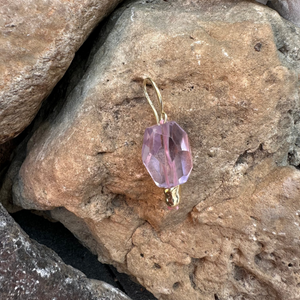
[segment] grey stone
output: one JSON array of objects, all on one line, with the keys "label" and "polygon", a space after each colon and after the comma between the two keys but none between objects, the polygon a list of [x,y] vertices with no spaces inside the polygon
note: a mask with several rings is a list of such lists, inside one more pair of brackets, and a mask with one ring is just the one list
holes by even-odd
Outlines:
[{"label": "grey stone", "polygon": [[290,21],[295,24],[295,25],[300,26],[300,0],[255,0],[258,2],[267,5],[275,10],[284,18]]},{"label": "grey stone", "polygon": [[270,1],[269,1],[268,5],[277,11],[281,16],[295,24],[299,27],[300,27],[300,0],[272,0]]},{"label": "grey stone", "polygon": [[65,300],[69,299],[76,300],[130,300],[130,298],[117,289],[103,282],[86,278],[84,274],[70,266],[64,264],[57,254],[48,248],[30,239],[19,227],[0,204],[0,295],[3,300],[17,299],[24,300],[33,300],[48,299]]}]

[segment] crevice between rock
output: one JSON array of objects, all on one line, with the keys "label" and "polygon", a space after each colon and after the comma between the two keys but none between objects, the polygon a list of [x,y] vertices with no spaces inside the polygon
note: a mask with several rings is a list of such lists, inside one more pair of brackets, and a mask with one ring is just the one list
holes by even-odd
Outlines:
[{"label": "crevice between rock", "polygon": [[132,281],[128,275],[119,273],[117,271],[113,266],[102,264],[97,260],[97,256],[93,254],[86,248],[59,222],[52,223],[44,218],[26,210],[23,210],[11,215],[15,220],[28,235],[32,239],[46,246],[56,252],[66,264],[68,264],[84,273],[88,278],[100,280],[106,282],[122,291],[134,300],[155,300],[156,298],[142,286]]}]

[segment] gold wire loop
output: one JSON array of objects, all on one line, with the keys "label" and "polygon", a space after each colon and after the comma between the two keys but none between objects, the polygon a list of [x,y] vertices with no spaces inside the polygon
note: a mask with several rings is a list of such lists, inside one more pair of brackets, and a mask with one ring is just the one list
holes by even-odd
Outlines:
[{"label": "gold wire loop", "polygon": [[[167,114],[164,112],[163,107],[163,103],[161,94],[157,86],[154,81],[150,78],[145,78],[143,82],[143,85],[145,96],[147,99],[150,105],[153,110],[157,123],[158,124],[160,124],[160,121],[166,122],[167,120]],[[154,88],[156,92],[157,97],[159,102],[160,108],[160,116],[158,113],[152,101],[151,100],[149,95],[147,91],[147,81],[149,81]]]}]

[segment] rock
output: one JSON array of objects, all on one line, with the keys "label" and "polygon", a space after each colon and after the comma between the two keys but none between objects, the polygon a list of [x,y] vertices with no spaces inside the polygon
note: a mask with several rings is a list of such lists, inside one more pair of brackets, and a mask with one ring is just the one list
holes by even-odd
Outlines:
[{"label": "rock", "polygon": [[[237,285],[240,292],[248,295],[249,299],[297,299],[299,292],[299,279],[297,273],[299,269],[298,261],[299,257],[299,232],[298,199],[299,171],[288,167],[276,169],[269,174],[264,174],[265,178],[259,185],[248,185],[249,189],[231,202],[224,202],[217,205],[203,210],[199,205],[192,214],[194,220],[195,215],[199,223],[204,225],[203,233],[215,226],[220,229],[215,240],[219,246],[212,246],[209,250],[209,256],[200,262],[201,269],[195,270],[194,276],[197,285],[205,290],[211,290],[210,284],[203,284],[205,277],[207,280],[210,273],[214,277],[219,279],[218,283],[224,287],[224,291],[218,294],[221,299],[226,295],[230,296],[230,289]],[[232,281],[225,279],[226,273],[231,274]],[[262,174],[266,171],[259,168],[254,171]],[[218,256],[217,249],[224,253]],[[214,268],[217,264],[218,268]]]},{"label": "rock", "polygon": [[0,12],[0,26],[1,30],[0,47],[1,72],[0,79],[0,144],[19,134],[33,119],[40,107],[41,103],[49,94],[55,85],[63,75],[73,59],[75,53],[99,21],[105,17],[121,0],[107,0],[103,1],[89,0],[78,2],[57,0],[53,1],[20,0],[14,1],[5,0],[1,5]]},{"label": "rock", "polygon": [[300,26],[300,1],[298,0],[273,0],[269,1],[268,5],[277,11],[281,16],[297,25],[298,26]]},{"label": "rock", "polygon": [[[299,172],[290,167],[279,168],[267,175],[263,165],[255,170],[253,175],[266,176],[259,185],[249,182],[248,189],[238,197],[225,201],[221,193],[212,197],[219,203],[205,208],[204,203],[200,203],[193,211],[190,219],[168,231],[163,231],[154,238],[148,224],[138,229],[133,236],[133,242],[135,246],[127,256],[129,269],[145,284],[151,282],[152,288],[164,294],[169,294],[170,299],[209,299],[223,299],[238,299],[243,295],[245,299],[297,299],[299,292],[299,225]],[[177,253],[184,254],[193,259],[190,264],[179,259]],[[171,253],[167,260],[162,253]],[[149,272],[152,267],[153,273]]]},{"label": "rock", "polygon": [[[18,174],[13,180],[13,203],[28,209],[50,210],[93,251],[97,253],[100,261],[113,264],[121,271],[131,274],[159,299],[259,299],[297,299],[299,294],[299,224],[298,215],[299,163],[297,139],[299,135],[298,55],[300,47],[299,30],[267,7],[247,1],[217,1],[130,2],[117,11],[103,29],[92,51],[91,63],[82,79],[68,95],[64,106],[56,116],[51,116],[37,129],[27,145],[27,155]],[[160,87],[169,119],[177,122],[189,135],[194,161],[194,167],[188,182],[182,186],[182,202],[179,211],[169,211],[164,202],[163,191],[156,187],[142,163],[141,150],[145,128],[155,124],[155,118],[143,94],[142,78],[150,76]],[[79,223],[71,225],[77,218]]]},{"label": "rock", "polygon": [[258,3],[267,4],[268,0],[256,0]]},{"label": "rock", "polygon": [[12,184],[16,179],[18,175],[21,166],[23,162],[26,157],[26,146],[30,136],[29,135],[22,141],[17,144],[19,139],[23,134],[20,135],[20,136],[1,145],[0,144],[0,148],[6,150],[0,154],[2,159],[2,168],[0,176],[0,183],[1,187],[0,192],[0,196],[1,202],[5,208],[8,212],[13,213],[23,209],[19,206],[18,206],[13,203],[12,196]]},{"label": "rock", "polygon": [[266,4],[277,11],[281,16],[290,21],[294,23],[295,25],[300,26],[300,0],[255,0],[258,2],[264,4]]},{"label": "rock", "polygon": [[0,203],[0,238],[1,242],[0,253],[0,258],[1,262],[0,269],[0,284],[1,298],[6,300],[13,299],[63,299],[112,300],[131,300],[127,296],[117,289],[101,281],[88,279],[84,274],[70,266],[64,264],[57,254],[48,248],[39,244],[28,237],[8,214]]},{"label": "rock", "polygon": [[[119,273],[113,266],[101,263],[97,261],[97,256],[92,253],[82,245],[77,238],[59,222],[55,222],[52,218],[50,221],[48,212],[36,211],[32,212],[27,210],[23,210],[12,215],[14,219],[29,236],[29,237],[55,251],[66,264],[70,265],[74,268],[79,270],[84,273],[87,277],[103,281],[123,291],[126,295],[134,300],[154,300],[156,299],[152,294],[139,284],[131,280],[129,276],[123,273]],[[43,213],[44,217],[41,216]]]}]

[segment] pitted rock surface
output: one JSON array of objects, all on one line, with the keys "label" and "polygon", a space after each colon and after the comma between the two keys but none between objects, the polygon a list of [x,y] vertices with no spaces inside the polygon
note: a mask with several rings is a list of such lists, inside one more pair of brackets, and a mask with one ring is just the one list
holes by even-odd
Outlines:
[{"label": "pitted rock surface", "polygon": [[[52,210],[53,217],[64,223],[92,252],[97,253],[100,261],[113,264],[121,271],[131,274],[159,299],[181,300],[190,299],[256,299],[296,300],[300,295],[299,262],[299,137],[299,108],[298,77],[300,64],[297,58],[300,50],[299,29],[279,16],[277,12],[257,3],[246,1],[149,1],[131,2],[116,12],[103,29],[92,51],[91,63],[81,81],[68,96],[65,104],[58,114],[49,118],[37,129],[27,145],[27,155],[17,176],[13,180],[13,202],[25,208]],[[177,122],[189,135],[194,161],[194,167],[188,182],[182,186],[182,203],[178,211],[169,211],[165,204],[162,190],[156,187],[142,163],[141,152],[144,129],[156,123],[151,110],[143,94],[142,81],[143,77],[151,77],[160,87],[169,119]],[[71,224],[74,217],[84,223],[83,230]]]}]

